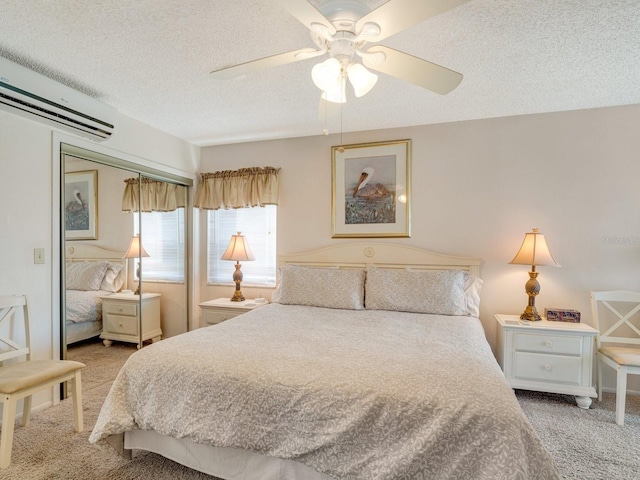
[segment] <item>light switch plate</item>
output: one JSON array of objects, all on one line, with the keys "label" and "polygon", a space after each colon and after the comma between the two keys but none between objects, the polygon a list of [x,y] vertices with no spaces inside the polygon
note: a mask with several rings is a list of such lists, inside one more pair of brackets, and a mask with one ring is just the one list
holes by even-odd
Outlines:
[{"label": "light switch plate", "polygon": [[34,264],[45,264],[45,249],[43,248],[35,248],[34,251]]}]

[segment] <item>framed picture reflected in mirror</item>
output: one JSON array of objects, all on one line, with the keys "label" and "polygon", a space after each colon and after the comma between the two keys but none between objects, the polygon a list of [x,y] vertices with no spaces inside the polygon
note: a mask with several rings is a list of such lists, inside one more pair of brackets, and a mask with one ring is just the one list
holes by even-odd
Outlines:
[{"label": "framed picture reflected in mirror", "polygon": [[64,202],[65,218],[65,236],[66,240],[98,240],[98,174],[97,170],[88,171],[70,172],[65,174]]}]

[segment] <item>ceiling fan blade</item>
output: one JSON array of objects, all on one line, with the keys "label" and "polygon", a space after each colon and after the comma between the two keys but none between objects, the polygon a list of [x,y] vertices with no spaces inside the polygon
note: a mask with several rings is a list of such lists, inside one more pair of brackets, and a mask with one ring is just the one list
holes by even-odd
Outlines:
[{"label": "ceiling fan blade", "polygon": [[264,69],[278,66],[315,57],[326,53],[326,50],[316,50],[312,48],[304,48],[251,61],[240,64],[219,68],[210,72],[213,77],[219,79],[228,79],[238,77]]},{"label": "ceiling fan blade", "polygon": [[370,42],[378,42],[405,29],[410,27],[438,14],[442,13],[470,0],[391,0],[359,19],[356,25],[356,32],[360,32],[366,28],[366,24],[373,24],[379,26],[380,29],[370,28],[371,34],[364,34],[364,39]]},{"label": "ceiling fan blade", "polygon": [[409,82],[442,95],[449,93],[459,85],[463,78],[462,74],[403,52],[379,45],[374,45],[366,51],[371,54],[380,52],[384,53],[385,59],[380,63],[376,56],[363,55],[362,59],[365,66]]},{"label": "ceiling fan blade", "polygon": [[336,32],[335,28],[328,19],[306,0],[277,0],[278,3],[288,12],[313,32],[317,33],[330,41]]}]

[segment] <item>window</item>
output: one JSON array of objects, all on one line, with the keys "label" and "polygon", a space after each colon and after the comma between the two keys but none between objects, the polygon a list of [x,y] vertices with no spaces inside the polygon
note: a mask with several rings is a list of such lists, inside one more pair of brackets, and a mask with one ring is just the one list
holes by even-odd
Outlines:
[{"label": "window", "polygon": [[[149,257],[143,257],[142,264],[142,275],[144,281],[162,281],[180,283],[184,283],[185,237],[185,227],[184,208],[179,208],[170,212],[145,212],[141,213],[142,244]],[[134,227],[134,233],[139,233],[138,215],[133,215]]]},{"label": "window", "polygon": [[242,262],[243,285],[264,286],[275,286],[276,274],[276,219],[277,208],[274,204],[263,207],[243,208],[224,210],[209,210],[208,215],[208,284],[231,284],[236,262],[220,260],[227,247],[232,236],[239,231],[246,236],[246,240],[255,257],[254,261]]}]

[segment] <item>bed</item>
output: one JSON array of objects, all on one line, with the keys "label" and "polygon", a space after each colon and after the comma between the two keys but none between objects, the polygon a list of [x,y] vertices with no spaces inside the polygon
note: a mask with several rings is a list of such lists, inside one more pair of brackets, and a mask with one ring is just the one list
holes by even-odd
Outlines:
[{"label": "bed", "polygon": [[65,276],[66,292],[65,309],[67,345],[98,336],[102,331],[102,304],[101,297],[119,291],[126,283],[126,267],[122,252],[118,252],[87,244],[75,244],[66,247],[66,267]]},{"label": "bed", "polygon": [[435,254],[404,245],[352,243],[280,258],[279,281],[271,303],[219,324],[167,339],[134,353],[119,372],[89,439],[93,443],[106,441],[125,454],[137,449],[155,452],[195,469],[227,480],[432,479],[560,479],[554,463],[528,422],[492,354],[478,317],[480,261]]}]

